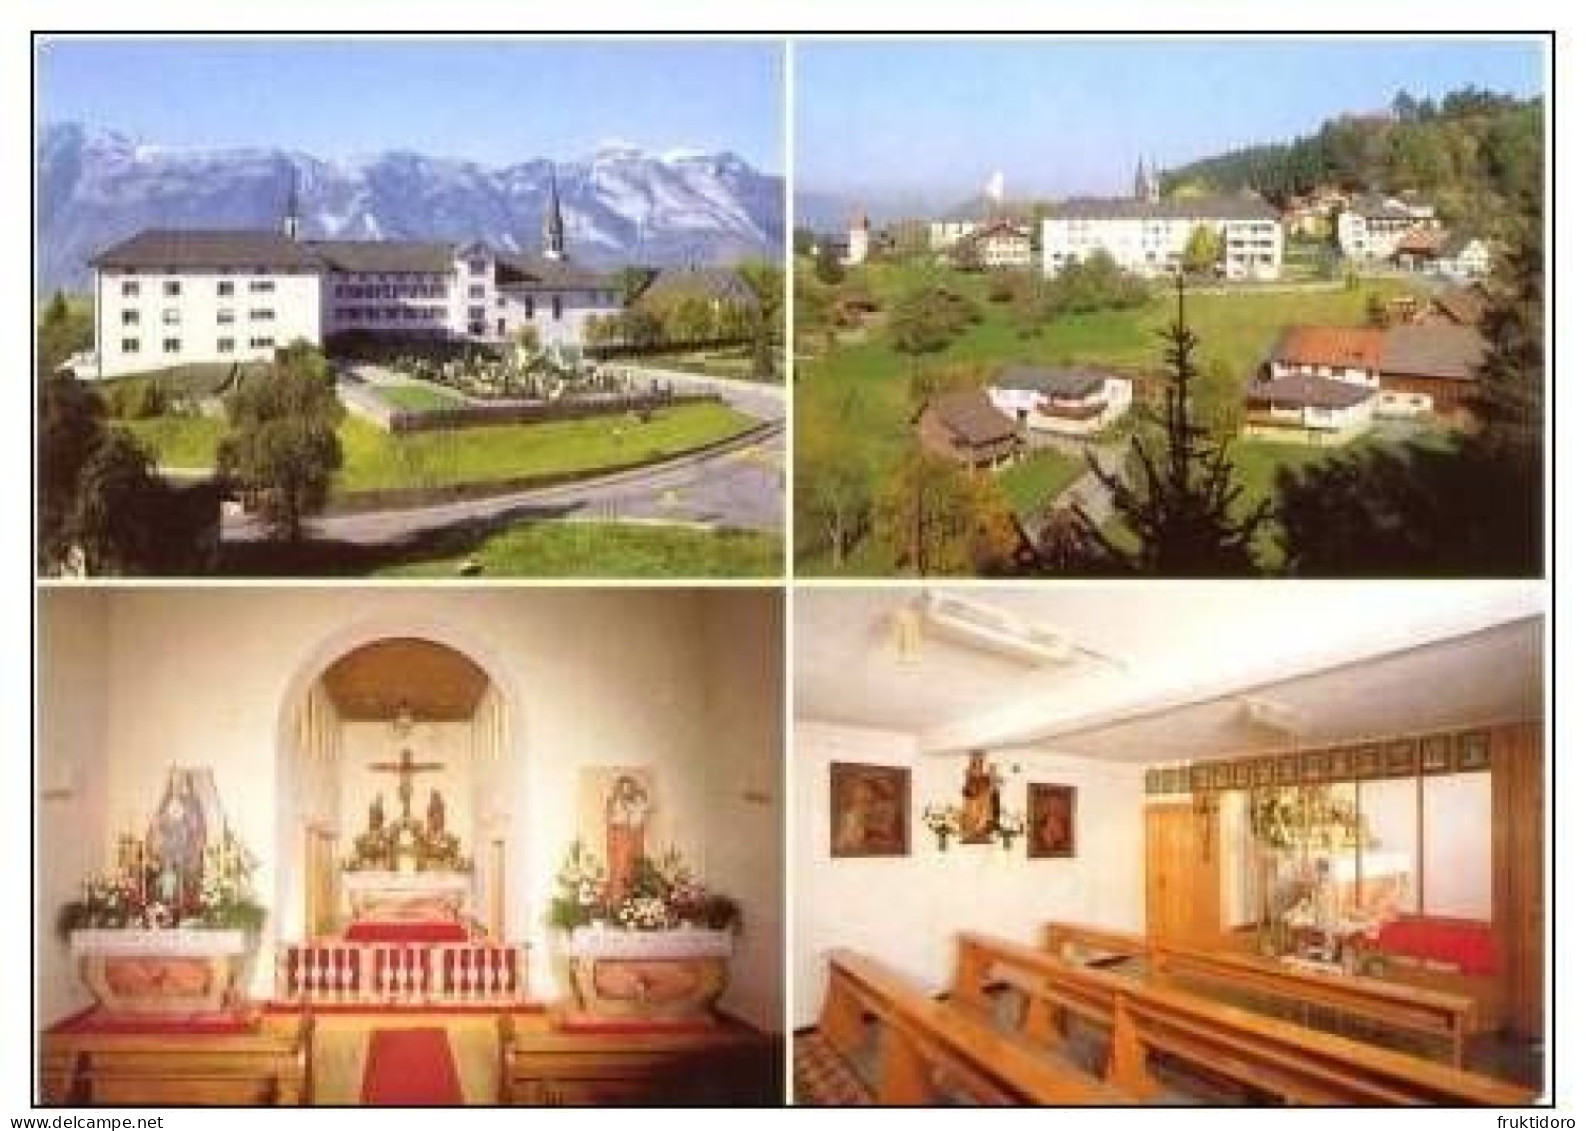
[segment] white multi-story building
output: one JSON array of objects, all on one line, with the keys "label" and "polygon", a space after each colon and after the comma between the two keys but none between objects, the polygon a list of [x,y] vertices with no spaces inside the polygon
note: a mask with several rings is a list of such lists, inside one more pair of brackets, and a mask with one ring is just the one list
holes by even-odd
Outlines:
[{"label": "white multi-story building", "polygon": [[1042,220],[1041,251],[1043,273],[1051,277],[1068,264],[1081,262],[1102,251],[1126,270],[1147,276],[1173,272],[1181,266],[1187,244],[1197,229],[1206,228],[1219,238],[1222,253],[1219,266],[1225,278],[1271,281],[1282,277],[1284,237],[1280,214],[1260,199],[1251,197],[1202,196],[1180,199],[1074,199],[1057,206]]},{"label": "white multi-story building", "polygon": [[89,371],[100,379],[186,364],[269,360],[275,350],[299,339],[321,346],[336,335],[355,332],[493,342],[511,341],[525,325],[534,325],[543,346],[581,346],[589,318],[621,310],[622,293],[615,279],[568,262],[559,205],[553,184],[542,256],[507,254],[476,242],[300,240],[295,204],[289,204],[282,230],[144,230],[95,257],[95,356]]},{"label": "white multi-story building", "polygon": [[1369,195],[1350,202],[1340,211],[1337,218],[1337,236],[1340,250],[1347,259],[1385,261],[1391,258],[1406,235],[1415,229],[1436,227],[1435,209],[1429,204],[1409,202],[1396,198],[1377,195]]}]

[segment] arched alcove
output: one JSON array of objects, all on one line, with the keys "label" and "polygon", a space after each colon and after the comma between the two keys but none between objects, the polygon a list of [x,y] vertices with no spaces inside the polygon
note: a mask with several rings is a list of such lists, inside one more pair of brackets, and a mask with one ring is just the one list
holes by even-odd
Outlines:
[{"label": "arched alcove", "polygon": [[[375,799],[390,820],[428,821],[438,797],[446,830],[457,837],[460,853],[469,858],[467,909],[489,934],[504,938],[526,919],[514,897],[524,890],[531,852],[527,836],[528,753],[522,740],[523,701],[516,677],[486,641],[447,621],[390,616],[352,623],[320,640],[297,664],[282,689],[276,724],[277,801],[275,828],[276,869],[268,947],[258,978],[266,980],[281,945],[333,933],[348,917],[343,865],[356,849]],[[410,796],[401,797],[401,782],[411,783]]]}]

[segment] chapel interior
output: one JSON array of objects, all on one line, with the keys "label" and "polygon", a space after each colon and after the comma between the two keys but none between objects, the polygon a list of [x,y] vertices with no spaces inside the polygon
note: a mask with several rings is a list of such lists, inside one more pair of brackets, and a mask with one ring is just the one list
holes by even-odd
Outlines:
[{"label": "chapel interior", "polygon": [[790,996],[794,1102],[827,1105],[898,1104],[1525,1105],[1548,1095],[1544,590],[1532,582],[1374,583],[808,589],[793,597]]},{"label": "chapel interior", "polygon": [[62,1104],[580,1105],[781,1103],[783,1058],[782,593],[756,589],[486,590],[59,588],[39,594],[35,1012],[38,1100]]}]

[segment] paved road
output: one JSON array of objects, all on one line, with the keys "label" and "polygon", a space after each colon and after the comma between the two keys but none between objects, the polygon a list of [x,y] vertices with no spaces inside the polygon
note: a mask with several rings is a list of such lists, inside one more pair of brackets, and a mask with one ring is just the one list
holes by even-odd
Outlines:
[{"label": "paved road", "polygon": [[[660,521],[763,530],[781,530],[783,524],[784,458],[783,429],[777,424],[770,431],[736,445],[702,455],[687,455],[665,463],[561,486],[526,490],[504,495],[417,508],[317,517],[307,525],[311,537],[361,544],[388,544],[459,525],[536,519]],[[251,516],[233,516],[226,519],[223,536],[229,540],[255,540],[263,533]]]}]

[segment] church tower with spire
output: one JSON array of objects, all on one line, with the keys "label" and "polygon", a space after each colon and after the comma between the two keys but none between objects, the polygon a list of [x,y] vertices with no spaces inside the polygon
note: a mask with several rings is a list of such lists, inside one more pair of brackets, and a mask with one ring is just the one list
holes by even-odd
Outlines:
[{"label": "church tower with spire", "polygon": [[301,225],[297,169],[293,167],[282,223],[282,232],[286,238],[295,242],[301,237]]},{"label": "church tower with spire", "polygon": [[559,261],[566,261],[565,231],[560,206],[558,188],[554,168],[551,177],[550,196],[543,225],[542,253],[544,258]]}]

